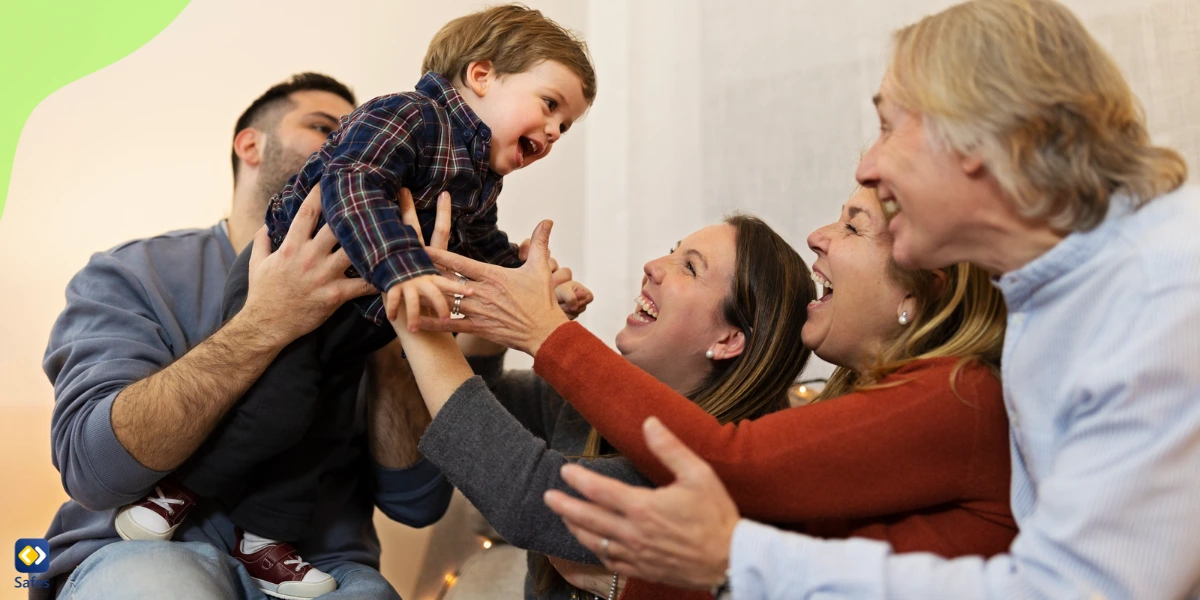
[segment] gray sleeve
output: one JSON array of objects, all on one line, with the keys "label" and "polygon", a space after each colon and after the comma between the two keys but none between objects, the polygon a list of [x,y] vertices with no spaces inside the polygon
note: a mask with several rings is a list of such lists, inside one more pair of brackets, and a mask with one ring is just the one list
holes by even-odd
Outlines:
[{"label": "gray sleeve", "polygon": [[109,254],[97,254],[70,282],[66,291],[66,307],[53,326],[42,365],[55,390],[55,403],[51,424],[52,460],[61,477],[64,490],[69,496],[91,511],[119,507],[139,498],[166,473],[150,470],[136,461],[116,438],[109,416],[114,399],[124,388],[172,363],[175,357],[167,341],[168,335],[153,312],[137,276]]},{"label": "gray sleeve", "polygon": [[556,422],[563,405],[563,400],[558,394],[552,393],[549,385],[531,370],[503,370],[504,354],[494,356],[467,356],[468,362],[476,374],[481,376],[497,401],[524,427],[542,439],[550,439]]},{"label": "gray sleeve", "polygon": [[[561,478],[559,471],[569,460],[523,427],[498,403],[481,378],[475,377],[464,383],[447,402],[427,430],[420,444],[422,454],[438,466],[454,486],[460,489],[505,540],[517,547],[577,562],[599,564],[598,559],[575,539],[558,516],[545,506],[542,496],[547,489],[557,489],[578,496]],[[625,458],[608,458],[576,461],[595,471],[634,485],[650,486]]]}]

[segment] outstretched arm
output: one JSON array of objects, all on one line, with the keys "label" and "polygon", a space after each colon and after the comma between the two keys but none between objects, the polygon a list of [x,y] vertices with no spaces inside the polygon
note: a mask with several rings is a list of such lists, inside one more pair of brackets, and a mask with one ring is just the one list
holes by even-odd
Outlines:
[{"label": "outstretched arm", "polygon": [[[787,409],[752,420],[722,425],[700,407],[624,359],[580,326],[569,324],[558,328],[541,346],[534,368],[612,444],[658,485],[669,484],[674,476],[647,447],[640,426],[648,417],[656,417],[708,462],[730,491],[743,513],[759,520],[793,523],[814,520],[870,517],[933,506],[961,498],[983,456],[999,462],[1007,461],[1007,426],[998,383],[984,367],[968,366],[960,373],[958,389],[970,403],[959,400],[948,385],[955,359],[927,363],[897,375],[906,381],[902,385],[853,394],[813,405]],[[903,457],[903,469],[896,468],[898,457]]]}]

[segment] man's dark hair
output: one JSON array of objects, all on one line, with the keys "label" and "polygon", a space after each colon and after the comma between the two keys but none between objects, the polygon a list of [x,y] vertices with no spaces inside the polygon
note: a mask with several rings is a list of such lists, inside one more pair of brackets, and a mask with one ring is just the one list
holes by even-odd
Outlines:
[{"label": "man's dark hair", "polygon": [[[322,91],[332,93],[344,99],[353,106],[358,106],[354,94],[348,87],[335,79],[323,74],[311,72],[304,72],[292,76],[287,80],[272,87],[259,97],[242,113],[235,125],[234,138],[243,130],[252,127],[262,127],[261,122],[277,108],[289,102],[291,94],[303,91]],[[240,161],[235,150],[230,152],[235,183],[238,176]]]}]

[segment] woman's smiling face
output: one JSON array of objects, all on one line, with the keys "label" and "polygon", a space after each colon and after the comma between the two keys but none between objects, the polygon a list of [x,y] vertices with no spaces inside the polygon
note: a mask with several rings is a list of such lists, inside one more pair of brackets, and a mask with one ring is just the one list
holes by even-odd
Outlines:
[{"label": "woman's smiling face", "polygon": [[732,225],[722,224],[704,228],[684,238],[670,254],[646,263],[642,288],[634,301],[634,312],[628,316],[626,326],[616,337],[617,349],[631,362],[677,390],[688,385],[685,379],[700,379],[711,370],[711,361],[704,355],[723,335],[736,328],[725,321],[722,308],[731,291],[736,254],[736,230]]},{"label": "woman's smiling face", "polygon": [[813,266],[814,279],[819,286],[818,299],[809,304],[807,321],[802,331],[804,345],[826,361],[858,371],[866,368],[883,347],[899,333],[898,310],[907,293],[890,277],[892,240],[883,210],[873,189],[861,188],[845,203],[839,220],[816,230],[808,238],[808,244],[818,257]]}]

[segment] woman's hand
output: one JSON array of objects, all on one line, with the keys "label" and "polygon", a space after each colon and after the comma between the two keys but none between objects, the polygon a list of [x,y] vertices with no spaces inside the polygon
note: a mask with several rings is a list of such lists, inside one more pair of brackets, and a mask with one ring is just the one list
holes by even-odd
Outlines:
[{"label": "woman's hand", "polygon": [[[552,282],[554,286],[555,295],[560,307],[570,320],[574,320],[585,311],[587,306],[595,299],[591,291],[580,283],[573,280],[573,273],[569,267],[561,267],[555,259],[551,256],[549,263],[552,273]],[[523,262],[528,260],[529,249],[531,240],[527,239],[518,246],[518,256]]]},{"label": "woman's hand", "polygon": [[[569,584],[585,592],[601,598],[608,598],[612,585],[613,573],[602,566],[579,563],[554,557],[547,556],[548,560]],[[613,598],[619,597],[624,588],[625,578],[618,578],[617,588]]]},{"label": "woman's hand", "polygon": [[532,235],[528,259],[521,268],[509,269],[475,261],[443,250],[429,248],[428,253],[435,263],[445,270],[460,273],[472,280],[469,286],[474,293],[460,301],[459,310],[466,318],[444,322],[432,317],[421,317],[421,328],[433,331],[454,331],[478,335],[499,344],[520,350],[534,356],[542,343],[556,328],[569,320],[558,304],[549,253],[548,242],[552,221],[540,222]]},{"label": "woman's hand", "polygon": [[583,545],[596,554],[611,572],[688,589],[710,589],[725,579],[733,533],[739,519],[737,508],[710,466],[692,452],[652,416],[644,425],[647,444],[661,462],[675,474],[675,481],[670,485],[651,490],[627,485],[570,463],[561,469],[564,480],[591,502],[579,500],[557,490],[551,490],[545,493],[546,504],[561,516],[569,529]]},{"label": "woman's hand", "polygon": [[[573,274],[570,268],[560,266],[552,256],[548,261],[554,293],[560,309],[572,320],[578,317],[594,299],[593,293],[584,286],[573,279]],[[461,332],[457,337],[458,344],[466,356],[495,356],[505,352],[507,347],[478,336]],[[518,246],[518,256],[523,261],[528,261],[530,240],[526,239]]]},{"label": "woman's hand", "polygon": [[[389,288],[383,295],[387,319],[396,324],[401,304],[405,306],[407,321],[415,327],[421,308],[422,300],[444,320],[450,320],[450,312],[446,297],[461,294],[469,295],[469,290],[460,282],[437,275],[422,275],[404,281]],[[429,247],[445,250],[448,246],[451,215],[451,202],[449,193],[444,191],[438,195],[434,228]],[[407,188],[400,188],[399,201],[401,221],[414,229],[419,240],[423,241],[422,230],[411,193]]]},{"label": "woman's hand", "polygon": [[[452,337],[447,334],[428,331],[409,330],[407,311],[398,311],[391,322],[408,357],[408,361],[429,414],[434,417],[449,398],[473,373]],[[451,214],[450,195],[444,191],[438,197],[434,231],[427,250],[432,251],[439,249],[444,251],[448,244]],[[402,188],[400,196],[401,220],[420,232],[420,225],[411,193]]]}]

